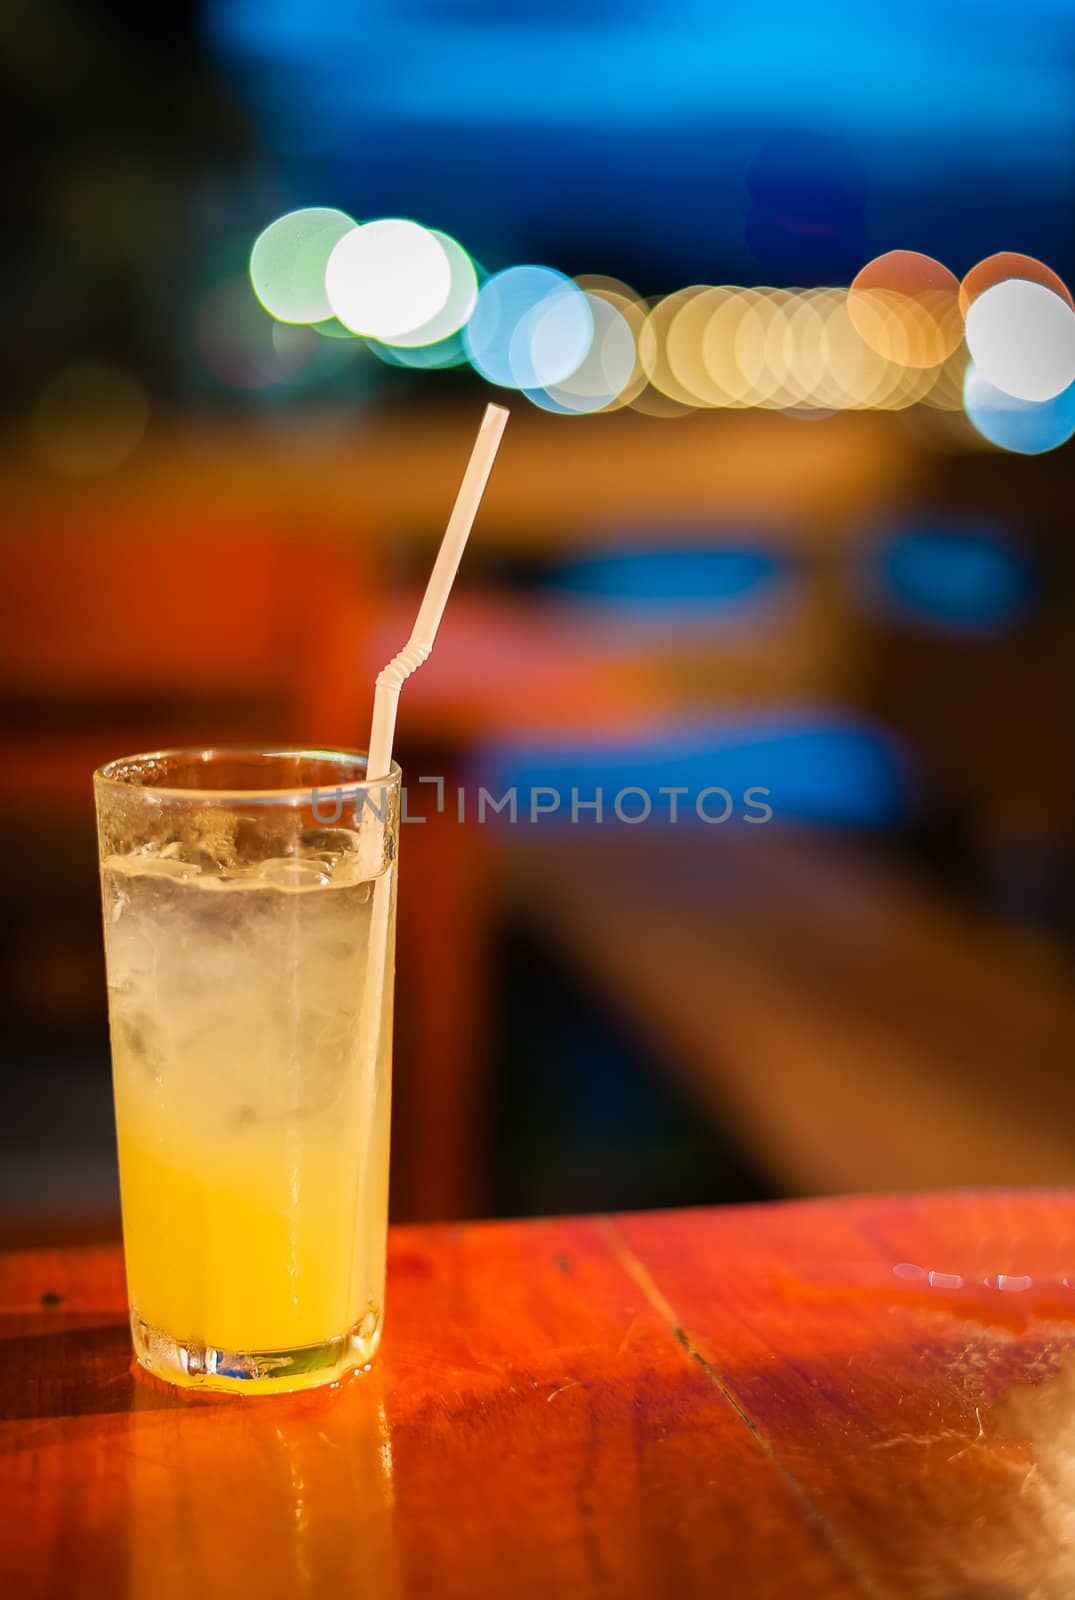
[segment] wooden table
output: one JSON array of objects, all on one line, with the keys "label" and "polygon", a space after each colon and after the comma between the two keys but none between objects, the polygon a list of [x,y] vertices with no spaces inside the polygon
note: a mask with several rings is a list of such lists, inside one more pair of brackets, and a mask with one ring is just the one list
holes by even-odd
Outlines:
[{"label": "wooden table", "polygon": [[1004,1191],[398,1231],[392,1236],[388,1341],[378,1366],[336,1390],[267,1400],[174,1396],[130,1371],[120,1254],[111,1248],[14,1253],[0,1259],[0,1503],[3,1593],[14,1596],[259,1597],[575,1597],[927,1597],[931,1600],[1059,1600],[1075,1592],[1075,1356],[1075,1193]]}]

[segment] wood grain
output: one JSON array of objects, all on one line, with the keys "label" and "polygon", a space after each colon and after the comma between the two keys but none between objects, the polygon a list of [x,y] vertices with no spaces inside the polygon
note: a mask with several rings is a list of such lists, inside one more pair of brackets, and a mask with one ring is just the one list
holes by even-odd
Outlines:
[{"label": "wood grain", "polygon": [[120,1253],[105,1248],[12,1253],[0,1259],[0,1581],[6,1594],[127,1597],[342,1594],[396,1597],[738,1596],[833,1600],[864,1596],[956,1600],[1069,1596],[1075,1575],[1064,1468],[1075,1432],[1075,1376],[1062,1357],[1075,1332],[1074,1196],[1059,1192],[815,1202],[724,1211],[397,1230],[392,1237],[388,1334],[380,1364],[336,1390],[267,1400],[179,1396],[130,1371]]}]

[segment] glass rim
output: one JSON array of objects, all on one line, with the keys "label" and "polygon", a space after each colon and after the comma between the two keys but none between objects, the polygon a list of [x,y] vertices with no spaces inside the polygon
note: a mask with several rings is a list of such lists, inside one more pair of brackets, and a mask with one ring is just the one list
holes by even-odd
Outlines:
[{"label": "glass rim", "polygon": [[179,787],[166,784],[132,782],[118,775],[119,769],[132,768],[141,763],[176,761],[182,759],[210,766],[214,761],[255,756],[274,758],[320,759],[326,762],[368,762],[368,751],[329,746],[303,748],[275,745],[227,744],[173,747],[114,758],[98,767],[93,774],[93,786],[133,794],[138,793],[172,801],[196,801],[219,804],[235,801],[244,802],[308,804],[316,792],[329,790],[343,798],[360,795],[373,789],[400,784],[402,773],[399,763],[393,759],[388,773],[373,779],[366,777],[338,783],[256,788],[207,788]]}]

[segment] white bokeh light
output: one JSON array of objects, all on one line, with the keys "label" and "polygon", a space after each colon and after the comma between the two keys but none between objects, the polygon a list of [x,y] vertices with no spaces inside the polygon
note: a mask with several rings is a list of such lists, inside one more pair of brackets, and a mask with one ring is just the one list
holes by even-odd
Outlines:
[{"label": "white bokeh light", "polygon": [[430,233],[441,245],[448,259],[451,278],[450,290],[446,301],[433,318],[388,342],[402,348],[416,348],[436,344],[457,333],[469,319],[473,311],[478,296],[478,279],[474,264],[467,252],[454,238],[435,229],[429,229]]},{"label": "white bokeh light", "polygon": [[434,320],[445,307],[452,292],[453,276],[447,252],[431,231],[404,219],[383,219],[354,228],[337,243],[329,258],[325,274],[326,295],[335,317],[353,331],[385,342],[405,337]]},{"label": "white bokeh light", "polygon": [[1023,279],[1008,279],[981,293],[968,308],[965,339],[980,376],[1001,391],[1021,400],[1040,402],[1052,399],[1075,382],[1075,313],[1064,299],[1043,285]]},{"label": "white bokeh light", "polygon": [[584,415],[602,410],[619,398],[631,380],[637,358],[634,336],[628,322],[616,308],[596,294],[586,294],[593,320],[593,336],[589,351],[579,367],[561,383],[526,389],[527,397],[540,407],[566,414]]},{"label": "white bokeh light", "polygon": [[588,297],[572,283],[570,288],[550,294],[524,317],[512,336],[510,353],[518,378],[528,380],[520,383],[520,387],[532,386],[534,378],[547,373],[547,382],[554,383],[566,380],[583,364],[592,346],[594,331],[593,315]]}]

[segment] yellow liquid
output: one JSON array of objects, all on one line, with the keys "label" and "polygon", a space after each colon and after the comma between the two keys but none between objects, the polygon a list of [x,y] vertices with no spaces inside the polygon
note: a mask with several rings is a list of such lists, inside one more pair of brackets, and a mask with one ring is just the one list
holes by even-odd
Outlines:
[{"label": "yellow liquid", "polygon": [[[382,1316],[387,1203],[391,962],[368,960],[375,896],[392,894],[391,870],[375,885],[296,872],[295,883],[252,875],[221,884],[143,868],[136,858],[105,863],[103,878],[125,1254],[133,1324],[165,1335],[182,1347],[273,1357],[347,1339],[342,1366],[362,1364],[376,1346]],[[378,979],[373,1027],[363,1013],[371,970]],[[303,1379],[300,1362],[286,1388],[325,1379]],[[245,1373],[243,1388],[273,1386]],[[190,1381],[208,1381],[196,1361]]]}]

